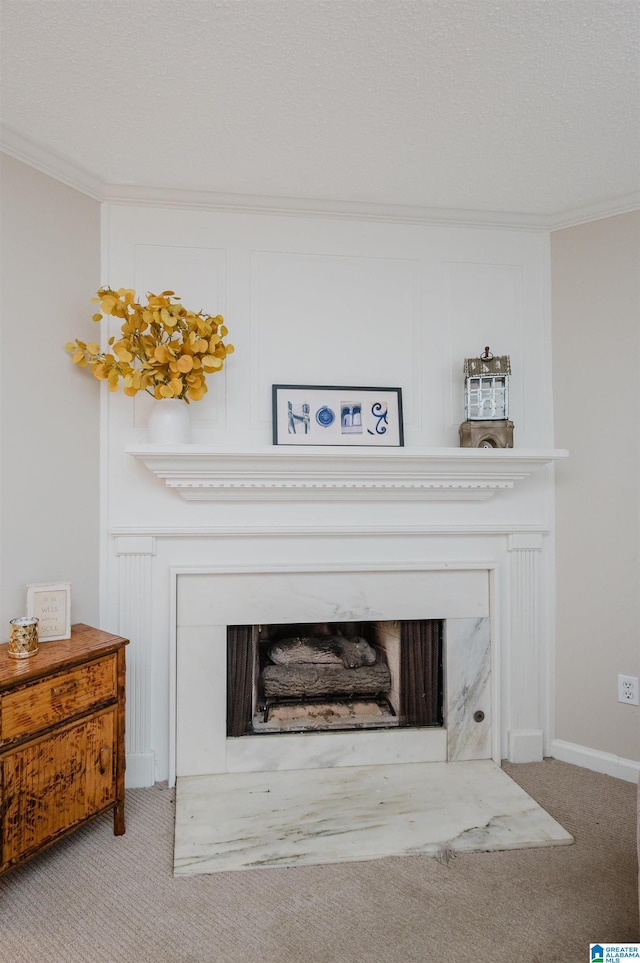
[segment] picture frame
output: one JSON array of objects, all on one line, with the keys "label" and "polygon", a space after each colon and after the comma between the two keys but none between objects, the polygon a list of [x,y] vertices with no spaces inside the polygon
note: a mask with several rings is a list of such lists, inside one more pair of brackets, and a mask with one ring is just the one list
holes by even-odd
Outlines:
[{"label": "picture frame", "polygon": [[277,384],[272,386],[273,428],[273,445],[309,445],[399,447],[404,446],[402,399],[401,388],[393,387],[291,385]]},{"label": "picture frame", "polygon": [[36,583],[27,585],[26,606],[28,616],[38,618],[38,635],[39,641],[57,641],[71,638],[71,582],[59,582],[57,583]]}]

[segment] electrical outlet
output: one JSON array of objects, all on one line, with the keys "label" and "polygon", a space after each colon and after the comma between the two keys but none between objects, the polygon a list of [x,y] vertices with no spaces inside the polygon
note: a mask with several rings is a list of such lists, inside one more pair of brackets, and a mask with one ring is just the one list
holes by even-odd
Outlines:
[{"label": "electrical outlet", "polygon": [[640,704],[639,695],[638,678],[622,675],[618,675],[618,701],[626,704],[638,706]]}]

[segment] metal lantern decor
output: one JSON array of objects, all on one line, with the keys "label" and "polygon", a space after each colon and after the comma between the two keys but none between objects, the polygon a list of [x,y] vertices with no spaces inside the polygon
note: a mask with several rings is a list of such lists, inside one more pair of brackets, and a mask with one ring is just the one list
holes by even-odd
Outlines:
[{"label": "metal lantern decor", "polygon": [[513,423],[508,420],[510,361],[509,356],[494,356],[487,345],[481,357],[464,359],[465,388],[465,413],[466,419],[460,426],[460,447],[513,448]]}]

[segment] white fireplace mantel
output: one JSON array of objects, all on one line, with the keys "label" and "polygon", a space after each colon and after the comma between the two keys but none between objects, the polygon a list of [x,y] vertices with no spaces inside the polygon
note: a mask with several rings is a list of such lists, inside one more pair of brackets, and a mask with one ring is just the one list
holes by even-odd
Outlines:
[{"label": "white fireplace mantel", "polygon": [[216,448],[204,445],[180,445],[172,446],[141,444],[126,447],[126,452],[139,460],[160,480],[187,501],[357,500],[390,501],[399,498],[420,501],[485,501],[499,491],[509,489],[541,468],[569,454],[563,449],[487,449],[453,448],[425,449],[383,448],[266,447],[238,450]]}]

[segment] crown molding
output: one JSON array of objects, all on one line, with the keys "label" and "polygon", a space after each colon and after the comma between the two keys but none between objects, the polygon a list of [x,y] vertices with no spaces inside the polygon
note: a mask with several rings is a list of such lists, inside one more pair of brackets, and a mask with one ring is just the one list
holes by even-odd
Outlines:
[{"label": "crown molding", "polygon": [[552,216],[549,220],[549,230],[555,231],[602,219],[635,212],[640,210],[640,191],[624,195],[563,212]]},{"label": "crown molding", "polygon": [[132,185],[111,184],[6,126],[0,123],[0,151],[85,194],[100,202],[120,205],[147,206],[236,213],[376,221],[398,223],[547,232],[558,230],[596,220],[640,210],[640,191],[555,214],[541,214],[441,208],[260,195],[236,194]]},{"label": "crown molding", "polygon": [[22,162],[64,184],[100,202],[104,201],[105,182],[98,177],[51,151],[24,137],[5,125],[0,125],[0,151]]},{"label": "crown molding", "polygon": [[547,231],[550,219],[545,215],[426,207],[261,195],[235,194],[106,184],[104,202],[120,205],[148,206],[198,210],[207,210],[225,213],[242,213],[373,221],[440,226],[459,226],[463,227]]},{"label": "crown molding", "polygon": [[188,501],[262,502],[267,501],[358,501],[485,501],[500,491],[509,490],[545,465],[568,454],[563,450],[485,449],[461,448],[450,449],[356,448],[340,450],[318,447],[275,446],[243,450],[224,450],[202,445],[181,445],[169,446],[146,444],[126,447],[126,452],[139,460],[166,486]]},{"label": "crown molding", "polygon": [[548,232],[640,210],[640,192],[635,192],[552,215],[542,214],[437,208],[300,198],[225,193],[106,184],[103,200],[109,204],[162,207],[177,209],[206,210],[224,213],[241,213],[372,221],[439,226]]}]

